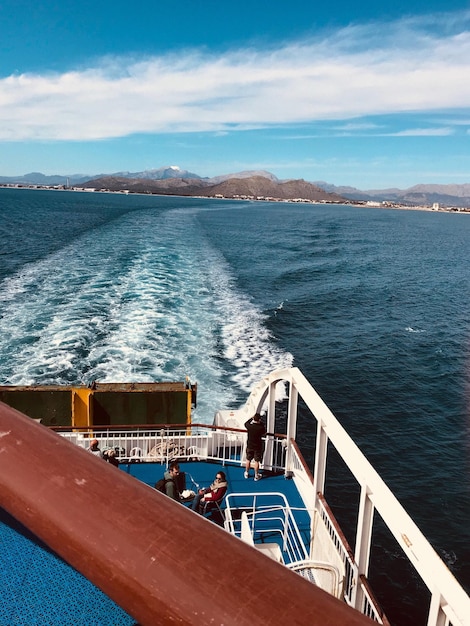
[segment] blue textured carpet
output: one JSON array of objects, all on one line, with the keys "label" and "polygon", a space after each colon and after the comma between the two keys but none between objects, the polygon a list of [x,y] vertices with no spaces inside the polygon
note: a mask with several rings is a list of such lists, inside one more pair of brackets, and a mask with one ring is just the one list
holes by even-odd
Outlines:
[{"label": "blue textured carpet", "polygon": [[136,622],[111,600],[85,578],[52,552],[26,529],[0,508],[0,560],[1,564],[0,587],[0,626],[101,626],[106,623],[112,626],[132,626]]}]

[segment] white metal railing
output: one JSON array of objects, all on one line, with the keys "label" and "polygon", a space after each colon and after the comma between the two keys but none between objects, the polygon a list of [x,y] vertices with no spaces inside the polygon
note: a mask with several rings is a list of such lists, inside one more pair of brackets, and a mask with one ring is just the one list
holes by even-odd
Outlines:
[{"label": "white metal railing", "polygon": [[279,471],[283,472],[287,471],[286,463],[287,459],[287,438],[271,434],[266,435],[265,452],[263,462],[263,467],[273,471]]},{"label": "white metal railing", "polygon": [[[289,467],[286,467],[286,474],[294,478],[296,486],[300,493],[303,500],[308,508],[313,510],[315,506],[315,500],[312,482],[312,476],[310,472],[306,467],[304,462],[296,446],[291,443],[291,452],[289,456],[290,463]],[[287,446],[287,441],[282,442]]]},{"label": "white metal railing", "polygon": [[338,598],[342,598],[341,585],[342,579],[341,574],[337,567],[327,562],[308,559],[308,560],[296,562],[289,565],[289,569],[296,572],[311,582],[319,586],[332,595]]},{"label": "white metal railing", "polygon": [[[355,587],[354,591],[353,606],[361,611],[366,600],[364,587],[359,581],[368,574],[374,515],[377,511],[393,537],[430,592],[431,596],[427,626],[440,626],[448,624],[455,626],[470,626],[470,599],[393,494],[298,368],[291,368],[272,372],[256,385],[245,406],[259,412],[266,403],[268,408],[267,421],[268,432],[274,431],[276,416],[272,400],[276,386],[281,382],[289,383],[287,433],[288,437],[287,466],[292,467],[293,446],[289,443],[295,435],[298,403],[300,397],[316,421],[317,427],[313,490],[314,498],[324,491],[327,469],[327,459],[328,441],[332,444],[361,488],[355,546],[355,572],[352,583]],[[318,507],[317,501],[314,508]]]},{"label": "white metal railing", "polygon": [[[97,439],[101,452],[113,447],[118,459],[123,462],[159,462],[166,465],[173,459],[193,458],[199,460],[212,460],[224,464],[229,463],[240,464],[244,463],[246,446],[246,432],[241,432],[237,429],[194,424],[180,427],[154,427],[130,429],[109,428],[87,429],[68,431],[58,430],[59,434],[79,447],[88,448],[92,439]],[[270,435],[273,461],[269,465],[269,469],[276,471],[285,471],[286,439],[282,436]]]},{"label": "white metal railing", "polygon": [[97,439],[99,449],[103,452],[108,449],[113,448],[118,459],[123,462],[128,461],[157,461],[164,463],[176,458],[201,450],[208,437],[203,435],[195,435],[188,438],[185,430],[172,430],[170,437],[168,431],[163,429],[145,429],[128,430],[106,429],[94,429],[84,432],[60,432],[60,435],[79,446],[86,449],[88,448],[92,439]]},{"label": "white metal railing", "polygon": [[[69,431],[58,430],[59,434],[73,443],[87,450],[92,439],[96,439],[101,452],[113,447],[120,462],[158,462],[162,464],[168,464],[171,460],[180,459],[211,460],[224,464],[228,463],[241,464],[244,460],[244,448],[247,434],[238,430],[219,427],[211,428],[206,425],[194,425],[175,427],[154,427],[130,429],[108,428],[93,428]],[[281,448],[281,443],[277,440],[276,447]]]},{"label": "white metal railing", "polygon": [[387,619],[383,614],[381,608],[377,604],[375,599],[370,589],[368,582],[365,578],[361,576],[359,582],[363,595],[364,600],[361,608],[361,612],[365,615],[369,617],[380,624],[389,626],[389,623]]},{"label": "white metal railing", "polygon": [[[338,531],[338,525],[321,499],[315,499],[311,477],[295,447],[293,445],[290,457],[290,465],[289,469],[292,473],[298,489],[302,496],[303,500],[312,511],[315,507],[322,520],[327,532],[344,567],[343,596],[345,601],[352,607],[353,599],[357,582],[357,567],[350,549],[342,535]],[[380,624],[383,624],[382,611],[368,589],[363,594],[362,612]]]},{"label": "white metal railing", "polygon": [[301,511],[308,514],[305,509],[292,509],[283,493],[262,492],[260,493],[231,493],[226,496],[225,521],[225,529],[240,538],[242,530],[240,512],[244,511],[247,515],[254,543],[262,543],[267,539],[277,538],[286,564],[301,561],[308,559],[308,539],[306,544],[296,523],[295,512]]},{"label": "white metal railing", "polygon": [[[320,516],[341,560],[342,560],[345,572],[344,589],[344,600],[351,606],[356,580],[357,568],[347,546],[342,537],[338,532],[337,525],[326,508],[322,500],[318,500],[318,504]],[[369,602],[364,607],[367,615],[372,617],[371,613],[374,613],[374,619],[379,618],[379,614],[374,609],[374,605],[369,606]]]}]

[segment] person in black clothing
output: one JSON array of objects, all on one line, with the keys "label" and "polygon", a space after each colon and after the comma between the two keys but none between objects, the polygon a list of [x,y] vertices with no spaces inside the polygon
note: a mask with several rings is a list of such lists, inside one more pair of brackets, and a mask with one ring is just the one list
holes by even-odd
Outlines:
[{"label": "person in black clothing", "polygon": [[259,480],[261,476],[259,472],[259,465],[262,460],[264,451],[264,443],[263,438],[266,433],[266,429],[264,424],[261,420],[261,415],[257,412],[253,417],[248,420],[244,425],[248,432],[246,455],[246,469],[244,474],[245,478],[249,478],[249,474],[252,460],[254,460],[255,475],[254,478],[255,481]]}]

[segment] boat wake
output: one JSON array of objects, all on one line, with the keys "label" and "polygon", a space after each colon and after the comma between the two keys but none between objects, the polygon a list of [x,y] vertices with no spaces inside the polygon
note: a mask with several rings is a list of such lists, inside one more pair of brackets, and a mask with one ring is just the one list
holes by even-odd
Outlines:
[{"label": "boat wake", "polygon": [[3,313],[0,322],[0,383],[19,385],[44,384],[88,384],[94,380],[104,382],[141,382],[190,379],[199,383],[200,390],[196,420],[210,422],[214,408],[237,406],[256,381],[272,369],[292,366],[292,356],[278,348],[265,324],[266,318],[247,295],[238,288],[230,267],[221,254],[211,246],[199,230],[192,210],[176,209],[157,214],[152,210],[129,213],[105,227],[96,229],[40,260],[25,266],[0,284],[0,299]]}]

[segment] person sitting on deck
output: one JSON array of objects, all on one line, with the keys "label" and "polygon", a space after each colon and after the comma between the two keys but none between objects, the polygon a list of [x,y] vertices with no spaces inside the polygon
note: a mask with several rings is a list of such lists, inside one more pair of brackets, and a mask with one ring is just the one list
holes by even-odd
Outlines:
[{"label": "person sitting on deck", "polygon": [[166,495],[180,503],[181,499],[176,480],[180,472],[179,464],[176,462],[171,462],[168,469],[164,474],[165,484],[165,491]]},{"label": "person sitting on deck", "polygon": [[92,454],[101,458],[103,456],[99,447],[98,441],[97,439],[93,439],[90,441],[90,445],[88,449]]},{"label": "person sitting on deck", "polygon": [[117,457],[116,458],[116,454],[115,449],[111,448],[103,452],[103,456],[104,460],[114,466],[119,467],[119,461]]},{"label": "person sitting on deck", "polygon": [[222,471],[218,471],[214,481],[208,488],[199,489],[198,493],[193,500],[191,508],[198,513],[202,514],[205,504],[209,502],[220,502],[226,494],[227,488],[227,482],[225,473]]}]

